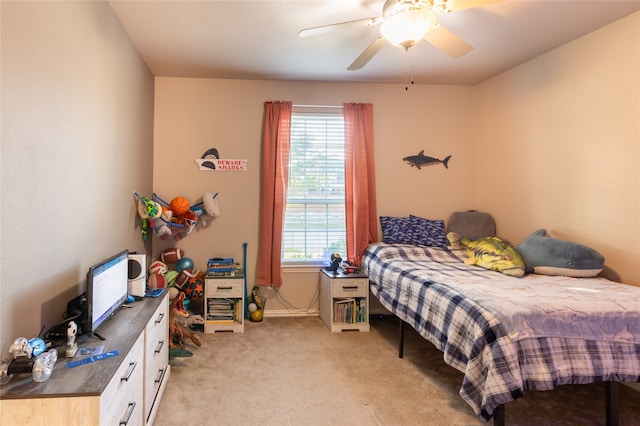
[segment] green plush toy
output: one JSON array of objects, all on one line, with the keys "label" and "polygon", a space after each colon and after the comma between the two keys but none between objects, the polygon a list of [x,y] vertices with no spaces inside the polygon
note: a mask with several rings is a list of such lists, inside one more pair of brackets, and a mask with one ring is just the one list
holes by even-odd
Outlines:
[{"label": "green plush toy", "polygon": [[447,237],[453,250],[463,248],[467,249],[468,258],[465,263],[479,266],[489,270],[497,271],[510,276],[521,277],[525,274],[525,264],[521,256],[510,243],[495,236],[480,238],[473,240],[463,237],[455,232],[448,232]]},{"label": "green plush toy", "polygon": [[149,226],[152,224],[152,220],[159,218],[162,213],[162,208],[160,204],[146,197],[139,197],[137,205],[138,213],[141,219],[142,237],[143,240],[146,240]]}]

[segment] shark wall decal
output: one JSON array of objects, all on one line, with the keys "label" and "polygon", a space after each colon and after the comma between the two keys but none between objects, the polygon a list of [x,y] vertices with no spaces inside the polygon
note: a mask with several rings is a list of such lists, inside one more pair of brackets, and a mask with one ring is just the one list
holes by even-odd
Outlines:
[{"label": "shark wall decal", "polygon": [[413,167],[417,167],[420,170],[422,166],[433,165],[439,163],[443,163],[444,167],[448,169],[448,163],[452,155],[447,156],[444,160],[440,160],[435,158],[424,155],[424,149],[416,155],[404,157],[403,161]]}]

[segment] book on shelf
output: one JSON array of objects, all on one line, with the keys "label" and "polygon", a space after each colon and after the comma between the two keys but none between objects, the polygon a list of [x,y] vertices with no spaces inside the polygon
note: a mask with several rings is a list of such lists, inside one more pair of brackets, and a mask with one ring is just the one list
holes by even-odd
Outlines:
[{"label": "book on shelf", "polygon": [[360,297],[361,298],[356,298],[334,299],[333,304],[333,318],[335,322],[354,324],[352,323],[366,322],[367,317],[366,306],[366,298]]},{"label": "book on shelf", "polygon": [[206,321],[209,323],[222,324],[232,324],[236,322],[234,319],[209,319],[209,317]]},{"label": "book on shelf", "polygon": [[217,298],[207,298],[207,316],[206,320],[210,322],[212,321],[221,322],[237,322],[241,321],[242,315],[242,308],[241,299]]}]

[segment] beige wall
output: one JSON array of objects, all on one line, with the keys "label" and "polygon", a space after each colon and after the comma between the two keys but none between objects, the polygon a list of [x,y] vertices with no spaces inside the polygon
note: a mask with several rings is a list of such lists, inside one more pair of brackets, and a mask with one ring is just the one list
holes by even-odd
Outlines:
[{"label": "beige wall", "polygon": [[[204,191],[219,192],[223,215],[210,226],[177,243],[195,262],[197,268],[205,268],[208,256],[230,256],[241,260],[241,242],[249,242],[249,287],[253,281],[257,246],[259,161],[263,101],[290,99],[296,104],[339,105],[345,102],[372,102],[374,107],[379,215],[417,215],[446,219],[455,210],[474,208],[491,212],[497,219],[499,233],[517,244],[534,230],[545,226],[555,237],[575,240],[595,247],[607,257],[607,275],[634,284],[640,283],[637,249],[640,236],[638,206],[639,180],[638,81],[638,13],[475,87],[417,85],[405,92],[402,84],[388,85],[156,78],[155,164],[154,189],[166,199],[180,194],[196,201]],[[272,290],[262,289],[268,298],[267,315],[312,312],[317,306],[318,273],[313,269],[286,270],[280,292],[285,301],[278,299]],[[249,159],[249,172],[199,172],[193,160],[212,147],[218,148],[223,158]],[[449,171],[437,165],[420,171],[403,164],[401,158],[421,151],[438,158],[453,155]],[[155,241],[153,255],[176,243]]]},{"label": "beige wall", "polygon": [[[207,257],[222,255],[241,259],[243,242],[249,242],[249,285],[255,274],[260,144],[263,101],[288,99],[297,104],[340,104],[347,101],[374,103],[379,215],[416,214],[445,220],[452,211],[475,207],[495,214],[500,234],[517,243],[537,227],[545,227],[558,236],[593,245],[607,257],[607,265],[626,282],[640,284],[639,260],[640,116],[639,85],[640,17],[638,13],[473,88],[417,85],[405,93],[403,84],[383,85],[157,78],[154,127],[154,80],[106,3],[98,2],[0,2],[1,7],[1,137],[0,350],[4,351],[15,337],[36,335],[42,324],[58,321],[69,299],[84,290],[85,273],[91,264],[123,248],[144,251],[131,193],[156,191],[166,198],[181,195],[195,200],[206,191],[220,192],[222,217],[177,244],[204,269]],[[316,307],[317,273],[287,271],[281,294],[300,310]],[[226,158],[249,159],[248,172],[199,172],[193,160],[213,146]],[[420,171],[403,164],[401,158],[422,150],[433,157],[453,156],[449,171],[437,165]],[[268,311],[288,313],[269,291]],[[173,244],[153,239],[153,254]]]},{"label": "beige wall", "polygon": [[[345,102],[372,102],[374,107],[378,210],[379,215],[401,215],[414,214],[432,218],[446,218],[454,209],[472,208],[469,182],[471,166],[471,105],[472,88],[466,87],[417,85],[405,91],[402,81],[392,85],[227,80],[171,78],[156,78],[156,95],[154,158],[154,190],[167,201],[176,196],[186,196],[193,205],[206,191],[219,192],[222,215],[206,228],[199,228],[180,242],[154,240],[153,251],[156,256],[165,248],[175,246],[182,248],[195,263],[197,269],[206,269],[207,258],[221,256],[242,260],[242,242],[248,242],[248,283],[251,288],[254,282],[257,247],[260,155],[263,103],[269,100],[290,100],[299,105],[341,105]],[[317,267],[312,272],[286,271],[280,294],[297,309],[286,310],[283,303],[277,302],[273,291],[263,289],[268,299],[267,313],[282,315],[318,306],[314,296],[317,290],[319,276]],[[221,158],[248,159],[248,172],[203,172],[198,169],[194,160],[211,147],[218,148]],[[452,154],[449,171],[440,165],[417,170],[402,162],[403,157],[416,154],[424,149],[426,154],[441,159]]]},{"label": "beige wall", "polygon": [[636,13],[481,84],[474,88],[475,140],[473,154],[474,175],[473,184],[474,205],[493,214],[497,220],[499,233],[517,244],[536,229],[545,228],[556,237],[577,241],[594,247],[606,257],[607,276],[640,286],[640,13]]},{"label": "beige wall", "polygon": [[1,1],[0,5],[1,19],[1,142],[0,349],[3,355],[15,337],[35,337],[44,323],[50,326],[60,321],[68,300],[84,291],[84,281],[90,265],[122,249],[145,251],[137,228],[132,191],[151,191],[152,181],[153,117],[153,77],[108,5],[103,2],[17,2]]}]

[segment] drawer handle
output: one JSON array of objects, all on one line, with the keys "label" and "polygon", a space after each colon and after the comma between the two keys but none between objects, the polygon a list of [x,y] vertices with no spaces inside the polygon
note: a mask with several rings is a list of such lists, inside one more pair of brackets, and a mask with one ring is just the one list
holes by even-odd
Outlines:
[{"label": "drawer handle", "polygon": [[128,403],[128,408],[126,417],[118,423],[120,424],[118,425],[127,425],[135,408],[136,404],[136,402],[135,401]]},{"label": "drawer handle", "polygon": [[162,340],[158,342],[158,345],[155,351],[154,351],[155,353],[159,353],[161,350],[165,342],[166,341]]},{"label": "drawer handle", "polygon": [[126,375],[122,377],[121,376],[121,381],[129,382],[127,381],[130,379],[137,364],[136,362],[130,362],[128,370]]},{"label": "drawer handle", "polygon": [[160,313],[157,318],[155,322],[155,324],[157,324],[161,322],[165,314],[164,313]]},{"label": "drawer handle", "polygon": [[158,383],[160,383],[161,382],[164,375],[165,369],[159,369],[158,376],[156,380],[153,382]]},{"label": "drawer handle", "polygon": [[230,290],[234,287],[230,286],[217,286],[217,289],[220,290]]},{"label": "drawer handle", "polygon": [[343,290],[357,290],[358,288],[357,284],[356,286],[342,286]]}]

